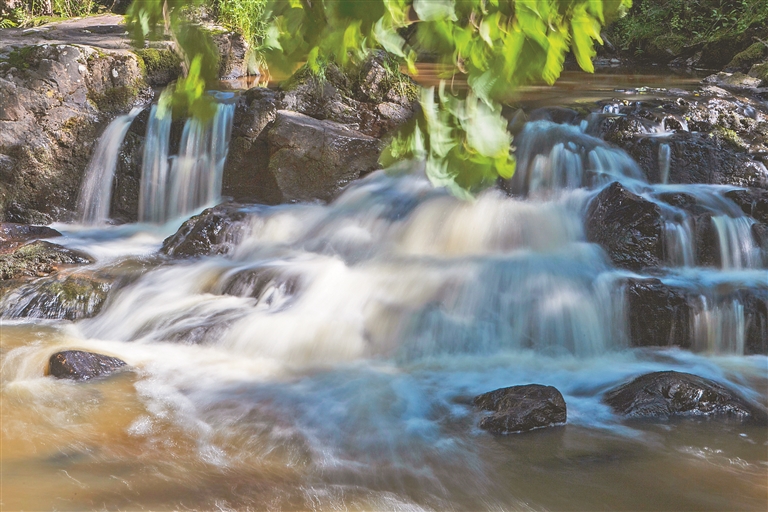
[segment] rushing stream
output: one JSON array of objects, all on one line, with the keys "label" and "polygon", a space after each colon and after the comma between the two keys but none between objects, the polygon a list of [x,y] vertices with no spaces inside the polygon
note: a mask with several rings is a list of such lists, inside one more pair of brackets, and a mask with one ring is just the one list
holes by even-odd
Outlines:
[{"label": "rushing stream", "polygon": [[[750,219],[714,185],[647,185],[637,164],[627,154],[590,135],[589,120],[575,126],[531,121],[516,138],[518,170],[510,185],[515,197],[494,189],[467,203],[431,186],[417,171],[403,176],[377,172],[351,184],[334,203],[243,206],[244,219],[230,227],[228,254],[187,260],[159,259],[156,251],[187,217],[219,199],[224,153],[216,141],[228,141],[232,107],[223,103],[209,132],[187,123],[181,155],[169,160],[166,124],[153,109],[145,153],[140,224],[117,226],[57,225],[68,247],[88,251],[98,263],[76,271],[124,276],[96,317],[70,322],[29,318],[35,308],[23,307],[24,290],[2,302],[2,509],[407,510],[764,510],[768,499],[768,433],[764,427],[720,421],[624,421],[600,400],[603,392],[644,372],[673,369],[720,381],[755,402],[768,406],[768,358],[745,355],[745,306],[723,289],[768,288],[767,257],[752,238]],[[639,274],[615,268],[601,246],[587,242],[583,220],[590,200],[606,185],[617,180],[642,197],[660,204],[666,219],[663,281],[696,291],[699,297],[692,323],[693,349],[629,349],[625,281]],[[501,387],[532,383],[554,385],[568,404],[568,425],[519,435],[494,436],[479,429],[472,397]],[[43,376],[50,354],[71,347],[123,358],[133,369],[98,382],[76,383]],[[658,201],[659,195],[683,191],[695,197],[712,215],[720,250],[720,268],[700,266],[688,213]],[[659,152],[661,175],[669,176],[669,149]],[[174,196],[185,182],[195,188]],[[194,178],[173,181],[181,171]]]}]

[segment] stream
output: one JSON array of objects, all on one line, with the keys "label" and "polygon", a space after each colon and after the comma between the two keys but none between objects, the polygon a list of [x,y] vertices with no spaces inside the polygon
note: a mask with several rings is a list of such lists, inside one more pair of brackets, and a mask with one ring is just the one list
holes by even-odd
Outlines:
[{"label": "stream", "polygon": [[[508,194],[494,188],[466,203],[431,185],[417,167],[404,174],[377,171],[353,183],[331,204],[243,205],[224,254],[187,259],[160,257],[157,250],[188,218],[221,200],[221,177],[232,114],[223,93],[216,123],[209,131],[185,126],[181,154],[169,157],[163,122],[153,109],[149,129],[158,131],[144,149],[144,173],[153,179],[143,184],[139,224],[105,225],[109,202],[87,199],[106,194],[111,175],[92,178],[81,223],[52,225],[65,236],[55,242],[91,254],[97,263],[69,272],[121,276],[98,315],[75,321],[45,319],[45,304],[35,302],[34,281],[1,301],[2,475],[0,506],[3,510],[520,510],[764,510],[768,499],[768,432],[764,426],[711,419],[625,420],[602,401],[603,393],[641,374],[672,369],[711,379],[764,406],[768,406],[768,356],[748,355],[744,305],[721,289],[768,289],[768,257],[750,234],[753,221],[724,195],[729,186],[669,184],[669,153],[659,152],[661,184],[648,184],[630,155],[592,135],[589,118],[576,125],[531,120],[516,136],[518,167]],[[583,223],[591,200],[614,181],[660,207],[665,218],[664,274],[650,276],[701,294],[691,321],[692,348],[630,348],[626,280],[649,275],[616,267],[601,246],[588,242]],[[472,397],[502,387],[534,383],[555,386],[569,407],[566,426],[498,437],[480,429]],[[566,104],[609,113],[612,107],[595,104],[636,90],[641,78],[619,75],[579,81],[566,76],[557,89],[522,91],[521,99],[529,108]],[[43,375],[50,354],[67,349],[87,350],[124,359],[131,368],[107,379],[78,383]],[[657,199],[669,193],[687,193],[711,212],[719,245],[719,266],[703,266],[694,246],[688,214]],[[115,121],[96,174],[108,168],[136,112]],[[697,80],[654,76],[654,85],[692,90]]]}]

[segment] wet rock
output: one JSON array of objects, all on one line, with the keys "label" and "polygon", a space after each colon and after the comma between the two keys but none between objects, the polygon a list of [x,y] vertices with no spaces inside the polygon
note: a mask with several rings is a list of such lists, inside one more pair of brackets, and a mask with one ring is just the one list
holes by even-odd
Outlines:
[{"label": "wet rock", "polygon": [[146,48],[134,51],[141,59],[146,75],[146,81],[150,86],[157,87],[162,87],[167,85],[181,76],[183,72],[179,56],[170,48]]},{"label": "wet rock", "polygon": [[555,387],[534,384],[499,389],[476,397],[473,402],[475,407],[488,411],[493,411],[492,415],[484,417],[480,422],[479,427],[496,434],[517,433],[540,428],[564,424],[567,418],[566,404],[560,392]]},{"label": "wet rock", "polygon": [[0,316],[7,318],[35,318],[76,320],[93,317],[100,311],[107,298],[112,282],[95,276],[83,275],[71,275],[63,278],[53,277],[24,284],[6,295],[0,303]]},{"label": "wet rock", "polygon": [[191,218],[184,223],[175,234],[165,240],[160,251],[164,254],[176,257],[195,257],[228,253],[240,239],[241,233],[247,214],[239,205],[225,204],[207,209],[200,214]]},{"label": "wet rock", "polygon": [[40,226],[12,223],[4,223],[0,222],[0,253],[8,250],[26,241],[44,238],[52,238],[62,236],[59,232],[46,226]]},{"label": "wet rock", "polygon": [[768,190],[754,189],[730,190],[723,195],[736,203],[742,210],[745,214],[750,216],[761,223],[768,224]]},{"label": "wet rock", "polygon": [[126,111],[134,104],[147,100],[152,91],[144,83],[138,58],[132,53],[102,51],[85,46],[59,45],[39,45],[13,50],[9,57],[16,65],[0,71],[0,220],[25,223],[49,223],[53,220],[67,220],[74,210],[83,172],[89,160],[99,133],[112,116]]},{"label": "wet rock", "polygon": [[597,195],[590,203],[586,217],[585,225],[587,240],[599,244],[605,249],[616,266],[633,270],[659,266],[663,256],[663,222],[660,209],[657,205],[629,191],[618,182],[614,182]]},{"label": "wet rock", "polygon": [[625,286],[625,293],[627,302],[630,340],[631,345],[636,347],[651,346],[677,346],[690,349],[691,343],[690,320],[691,311],[684,291],[675,289],[663,283],[658,279],[637,279],[633,278],[628,280]]},{"label": "wet rock", "polygon": [[733,73],[721,72],[704,78],[703,83],[713,85],[727,89],[739,91],[746,91],[757,88],[761,85],[762,80],[740,72]]},{"label": "wet rock", "polygon": [[144,136],[130,130],[126,135],[120,150],[115,171],[109,217],[115,221],[125,223],[138,221],[139,201],[142,169]]},{"label": "wet rock", "polygon": [[57,352],[50,357],[48,371],[48,375],[58,378],[69,379],[77,381],[87,381],[96,378],[105,377],[113,373],[123,367],[128,366],[125,362],[117,358],[112,357],[90,352],[75,350],[69,350],[67,351]]},{"label": "wet rock", "polygon": [[56,272],[59,266],[66,265],[78,265],[94,263],[93,259],[87,254],[45,241],[35,241],[19,247],[11,252],[0,255],[0,280],[17,279],[28,277],[40,277]]},{"label": "wet rock", "polygon": [[759,406],[750,404],[736,393],[710,380],[691,374],[673,371],[663,371],[643,375],[630,382],[617,387],[607,392],[602,399],[617,413],[630,418],[667,418],[673,416],[688,416],[727,417],[742,421],[755,420],[766,423],[766,414]]},{"label": "wet rock", "polygon": [[346,184],[379,168],[378,158],[382,148],[382,142],[332,121],[321,121],[295,112],[278,111],[268,136],[270,155],[268,171],[272,175],[285,202],[318,200],[331,201]]},{"label": "wet rock", "polygon": [[744,352],[746,355],[757,354],[768,354],[768,289],[762,288],[746,288],[737,291],[734,297],[743,308],[745,336]]},{"label": "wet rock", "polygon": [[218,47],[220,59],[219,64],[219,74],[220,78],[226,80],[240,78],[249,75],[249,45],[242,35],[230,32],[220,33],[212,35],[214,43]]},{"label": "wet rock", "polygon": [[238,272],[229,278],[225,284],[223,294],[254,298],[258,304],[273,310],[278,310],[290,304],[292,300],[297,293],[300,286],[300,276],[286,273],[275,267],[261,267],[253,269],[249,269]]},{"label": "wet rock", "polygon": [[745,73],[749,71],[753,65],[759,63],[768,57],[768,45],[761,42],[756,42],[745,50],[735,55],[728,64],[724,68],[724,72],[741,72]]}]

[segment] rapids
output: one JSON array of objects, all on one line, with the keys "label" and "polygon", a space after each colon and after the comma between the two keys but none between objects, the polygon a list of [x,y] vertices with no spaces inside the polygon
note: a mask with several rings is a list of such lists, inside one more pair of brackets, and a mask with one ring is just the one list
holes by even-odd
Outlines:
[{"label": "rapids", "polygon": [[[601,402],[601,393],[644,372],[674,369],[716,380],[758,403],[768,406],[768,358],[745,355],[745,304],[720,290],[768,287],[767,259],[751,236],[750,221],[723,193],[727,186],[648,184],[631,157],[590,134],[589,123],[560,125],[545,121],[530,122],[516,138],[518,170],[511,184],[515,197],[493,189],[466,203],[432,187],[416,166],[406,175],[377,172],[351,184],[332,204],[243,205],[246,219],[231,226],[232,246],[227,254],[182,260],[157,257],[161,244],[191,215],[218,201],[232,109],[223,103],[209,132],[187,123],[180,155],[168,158],[168,121],[153,108],[145,150],[140,224],[119,226],[58,225],[65,246],[85,250],[99,261],[92,267],[74,271],[130,276],[114,287],[98,316],[73,322],[18,317],[7,298],[2,306],[2,509],[409,510],[684,510],[719,509],[764,510],[768,489],[768,434],[763,427],[705,420],[626,422]],[[616,179],[642,197],[659,204],[665,216],[665,282],[697,291],[693,349],[629,349],[625,281],[640,274],[615,268],[603,248],[586,240],[583,220],[590,200]],[[532,383],[554,385],[569,405],[567,426],[497,438],[479,429],[471,397],[500,387]],[[134,369],[103,381],[78,384],[43,376],[48,356],[71,347],[123,358]],[[712,213],[721,255],[719,268],[698,266],[689,213],[658,201],[658,195],[678,191],[692,195]],[[669,154],[658,155],[663,175],[668,175]]]}]

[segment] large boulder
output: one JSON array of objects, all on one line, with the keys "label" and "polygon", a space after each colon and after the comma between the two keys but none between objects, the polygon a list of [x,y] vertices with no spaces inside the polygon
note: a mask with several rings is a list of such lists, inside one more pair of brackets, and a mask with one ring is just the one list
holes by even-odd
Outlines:
[{"label": "large boulder", "polygon": [[0,280],[16,279],[32,277],[39,277],[49,275],[57,271],[60,266],[89,264],[95,261],[87,254],[45,241],[35,241],[19,247],[8,253],[0,254]]},{"label": "large boulder", "polygon": [[479,426],[483,429],[498,434],[516,433],[529,431],[534,429],[564,424],[567,419],[566,404],[560,392],[555,387],[536,384],[514,386],[500,389],[475,397],[473,403],[476,407],[494,413],[481,419]]},{"label": "large boulder", "polygon": [[47,224],[54,220],[67,220],[74,210],[83,172],[89,160],[100,130],[111,117],[150,97],[151,91],[145,84],[137,55],[127,52],[104,51],[84,46],[64,45],[26,46],[11,52],[7,62],[0,63],[0,220],[13,222]]},{"label": "large boulder", "polygon": [[228,253],[237,243],[241,237],[247,214],[239,205],[231,204],[225,204],[207,209],[200,214],[191,218],[184,223],[175,234],[167,238],[163,243],[161,253],[176,257],[195,257]]},{"label": "large boulder", "polygon": [[110,375],[127,365],[125,362],[117,358],[90,352],[75,350],[69,350],[67,351],[57,352],[50,357],[47,374],[57,378],[79,381],[86,381],[97,378],[102,378]]},{"label": "large boulder", "polygon": [[6,252],[28,241],[46,238],[52,238],[61,236],[60,232],[46,226],[41,226],[13,223],[6,223],[0,222],[0,252]]},{"label": "large boulder", "polygon": [[618,182],[614,182],[598,194],[590,203],[586,217],[585,224],[587,240],[599,244],[605,249],[613,262],[618,267],[636,270],[659,266],[663,257],[663,239],[664,223],[659,206],[631,192]]},{"label": "large boulder", "polygon": [[321,121],[299,113],[287,111],[278,111],[268,136],[270,152],[268,171],[275,181],[285,202],[322,200],[330,201],[350,182],[379,168],[378,158],[382,148],[382,142],[333,121]]},{"label": "large boulder", "polygon": [[726,388],[715,382],[695,375],[673,371],[662,371],[643,375],[628,383],[619,386],[607,392],[602,399],[617,413],[630,418],[667,418],[673,416],[686,416],[727,417],[742,421],[753,420],[765,423],[767,418],[764,410],[758,406],[749,403],[735,392]]},{"label": "large boulder", "polygon": [[658,279],[648,279],[630,278],[625,285],[626,304],[628,309],[629,333],[631,345],[639,347],[648,346],[678,346],[684,348],[690,348],[692,342],[690,327],[691,311],[686,294],[682,291],[666,285]]},{"label": "large boulder", "polygon": [[55,276],[26,283],[7,293],[0,302],[0,317],[11,318],[35,318],[76,320],[93,317],[100,311],[112,286],[112,281],[95,276],[82,274],[63,277]]}]

